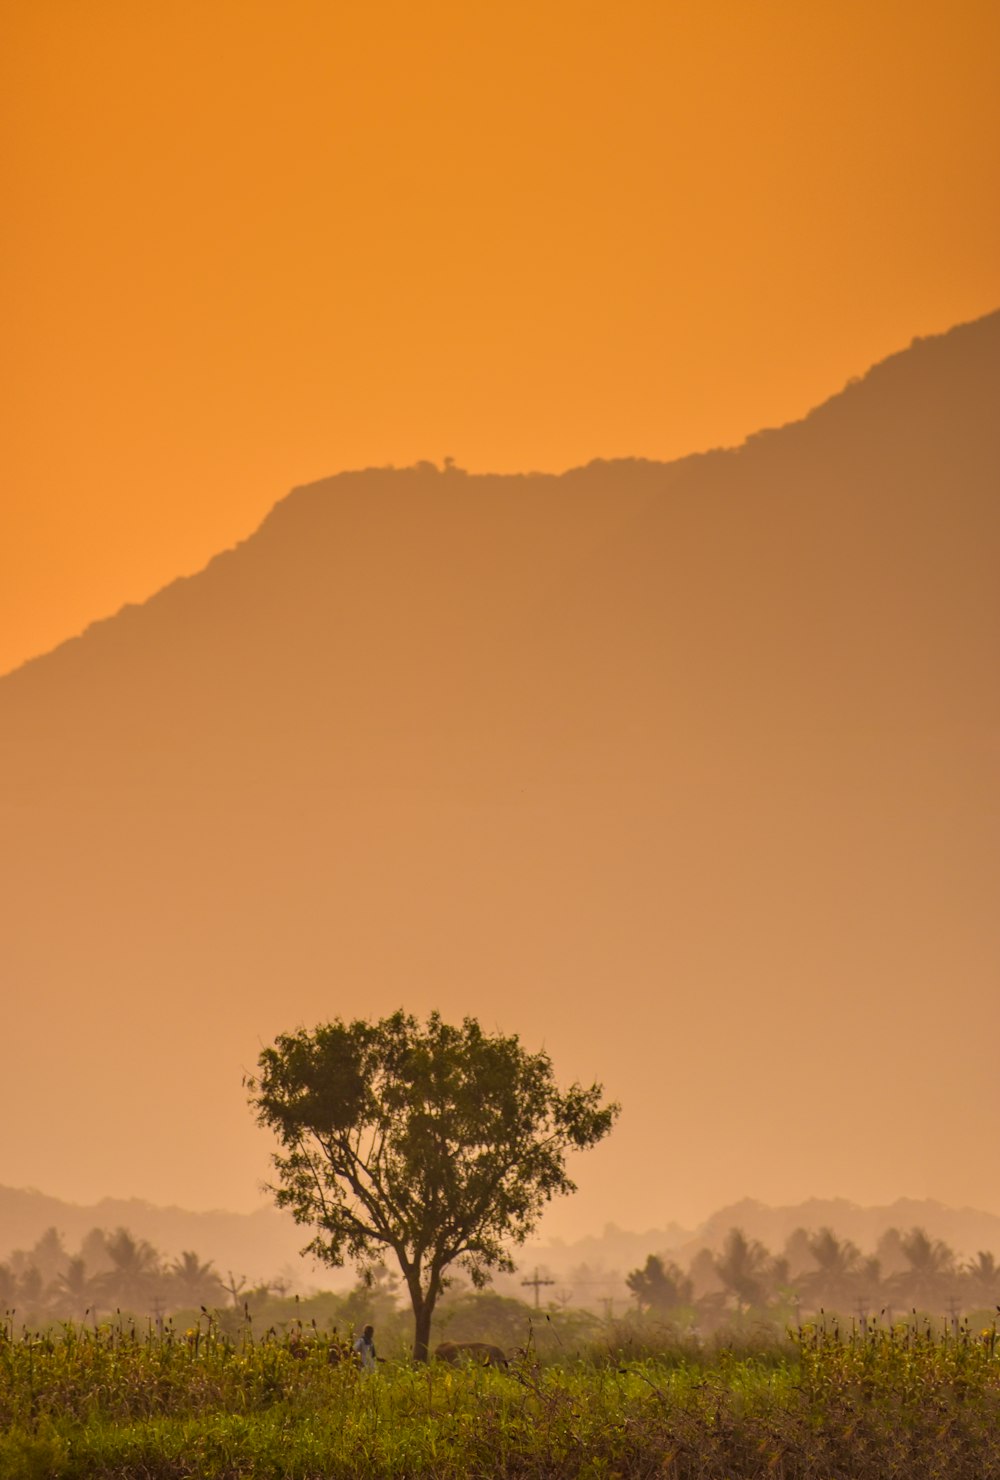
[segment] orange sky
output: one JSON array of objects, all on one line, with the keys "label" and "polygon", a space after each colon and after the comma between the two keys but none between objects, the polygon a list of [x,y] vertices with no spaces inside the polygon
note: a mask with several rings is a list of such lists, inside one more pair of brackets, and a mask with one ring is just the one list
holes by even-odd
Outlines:
[{"label": "orange sky", "polygon": [[999,7],[991,1],[664,0],[660,3],[337,3],[333,0],[182,0],[139,6],[132,0],[6,0],[0,58],[2,119],[4,491],[0,532],[0,672],[163,584],[249,532],[290,485],[354,466],[450,456],[471,470],[560,469],[601,454],[673,458],[796,417],[888,352],[1000,304]]}]

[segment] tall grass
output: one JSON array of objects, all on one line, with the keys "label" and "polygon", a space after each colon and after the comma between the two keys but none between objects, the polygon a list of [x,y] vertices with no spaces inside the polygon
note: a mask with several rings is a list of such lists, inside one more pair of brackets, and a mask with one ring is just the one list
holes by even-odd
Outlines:
[{"label": "tall grass", "polygon": [[994,1477],[1000,1474],[1000,1363],[995,1330],[950,1333],[917,1324],[849,1332],[810,1326],[755,1350],[751,1340],[699,1349],[694,1343],[640,1350],[609,1338],[581,1354],[541,1362],[532,1342],[507,1371],[389,1362],[370,1375],[343,1360],[332,1337],[310,1329],[256,1338],[250,1326],[234,1337],[206,1320],[187,1331],[139,1329],[127,1322],[39,1334],[0,1326],[0,1478],[118,1477],[122,1480],[229,1480],[253,1476],[310,1480],[362,1477],[456,1480],[460,1477],[674,1477],[678,1480],[743,1477],[873,1477]]}]

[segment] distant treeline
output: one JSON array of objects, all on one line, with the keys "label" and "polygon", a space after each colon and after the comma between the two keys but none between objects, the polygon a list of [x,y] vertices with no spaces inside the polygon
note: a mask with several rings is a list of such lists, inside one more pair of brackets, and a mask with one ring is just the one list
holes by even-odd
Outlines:
[{"label": "distant treeline", "polygon": [[[261,1335],[317,1332],[349,1334],[372,1322],[377,1328],[380,1351],[407,1352],[412,1344],[412,1314],[400,1300],[400,1278],[383,1267],[345,1292],[319,1291],[309,1295],[292,1295],[283,1278],[251,1284],[244,1276],[222,1275],[191,1250],[170,1261],[123,1227],[111,1233],[96,1228],[87,1234],[75,1255],[68,1252],[57,1230],[49,1228],[29,1251],[16,1251],[0,1268],[0,1325],[14,1331],[39,1329],[66,1322],[119,1326],[133,1321],[151,1327],[171,1323],[200,1328],[208,1318],[213,1328],[240,1338],[252,1329]],[[535,1321],[541,1322],[539,1346],[553,1343],[543,1315],[526,1302],[489,1291],[471,1293],[459,1280],[440,1305],[435,1323],[436,1339],[473,1340],[484,1336],[511,1348],[526,1341]],[[563,1338],[599,1338],[602,1322],[586,1311],[563,1312],[559,1323]]]},{"label": "distant treeline", "polygon": [[865,1322],[870,1316],[901,1317],[912,1311],[958,1318],[983,1311],[993,1318],[1000,1302],[1000,1269],[992,1252],[980,1251],[973,1260],[962,1261],[944,1241],[930,1237],[923,1228],[885,1230],[872,1254],[863,1254],[851,1240],[839,1238],[830,1227],[817,1230],[795,1229],[778,1256],[737,1228],[731,1228],[719,1253],[704,1247],[684,1270],[668,1258],[650,1254],[644,1266],[631,1272],[625,1281],[640,1313],[669,1320],[692,1329],[711,1332],[734,1317],[758,1316],[790,1324],[823,1312]]},{"label": "distant treeline", "polygon": [[223,1275],[191,1250],[169,1261],[149,1243],[121,1227],[112,1232],[96,1228],[87,1233],[75,1255],[68,1252],[57,1229],[49,1228],[29,1251],[15,1251],[0,1267],[0,1308],[16,1312],[18,1319],[32,1325],[52,1320],[98,1319],[120,1311],[159,1319],[180,1310],[214,1309],[288,1290],[279,1279],[251,1288],[245,1276]]},{"label": "distant treeline", "polygon": [[[962,1261],[946,1243],[919,1228],[887,1229],[870,1255],[829,1228],[794,1230],[779,1255],[732,1227],[719,1251],[701,1248],[684,1268],[666,1255],[652,1254],[617,1285],[630,1293],[631,1314],[624,1319],[647,1325],[661,1322],[693,1335],[710,1335],[736,1323],[759,1322],[781,1328],[825,1313],[863,1322],[875,1315],[891,1321],[915,1312],[954,1319],[977,1314],[992,1319],[1000,1308],[1000,1267],[991,1251],[981,1251],[972,1259]],[[0,1312],[14,1312],[18,1325],[39,1326],[58,1321],[101,1321],[122,1313],[156,1321],[202,1310],[282,1326],[297,1320],[346,1329],[374,1320],[385,1335],[404,1329],[397,1277],[385,1270],[346,1293],[320,1292],[307,1297],[290,1296],[288,1280],[277,1278],[255,1284],[186,1250],[171,1260],[126,1229],[89,1231],[74,1254],[67,1250],[57,1229],[49,1228],[29,1251],[17,1251],[0,1265]],[[545,1312],[560,1313],[563,1324],[595,1332],[600,1321],[584,1308],[592,1299],[590,1271],[585,1266],[561,1282],[536,1269],[536,1295],[555,1296],[531,1303],[494,1292],[472,1293],[460,1281],[447,1293],[434,1326],[438,1334],[514,1341],[530,1319],[545,1321]],[[604,1300],[605,1317],[614,1316],[613,1301]]]}]

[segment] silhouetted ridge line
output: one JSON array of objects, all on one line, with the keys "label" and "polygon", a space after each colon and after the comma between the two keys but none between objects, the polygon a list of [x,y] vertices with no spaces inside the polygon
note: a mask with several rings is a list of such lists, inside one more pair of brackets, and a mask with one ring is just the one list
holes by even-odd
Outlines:
[{"label": "silhouetted ridge line", "polygon": [[530,497],[558,482],[586,488],[603,485],[610,479],[661,493],[683,486],[689,474],[717,469],[721,461],[758,453],[761,442],[771,442],[774,437],[806,434],[853,414],[864,398],[902,374],[911,380],[919,367],[948,374],[946,360],[936,367],[935,357],[953,357],[973,346],[987,358],[995,357],[1000,315],[998,311],[934,336],[916,337],[908,348],[889,355],[797,421],[759,430],[737,446],[696,452],[667,463],[640,457],[596,459],[560,474],[472,474],[463,469],[424,461],[407,468],[377,467],[345,472],[297,486],[277,502],[252,535],[212,558],[202,571],[180,577],[142,603],[128,603],[112,616],[95,620],[79,635],[67,639],[50,652],[33,657],[9,674],[0,676],[0,682],[96,636],[105,633],[109,623],[130,621],[157,600],[176,596],[263,538],[273,538],[288,523],[314,516],[317,508],[346,493],[361,490],[374,499],[391,486],[425,494],[429,486],[461,486],[472,496],[483,489]]}]

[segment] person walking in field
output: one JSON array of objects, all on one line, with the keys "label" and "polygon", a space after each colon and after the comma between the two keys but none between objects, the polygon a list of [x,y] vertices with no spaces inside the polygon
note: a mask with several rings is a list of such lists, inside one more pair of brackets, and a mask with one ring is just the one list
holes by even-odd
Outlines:
[{"label": "person walking in field", "polygon": [[370,1324],[365,1326],[362,1333],[355,1341],[353,1345],[353,1350],[363,1370],[368,1371],[375,1371],[377,1359],[374,1341],[374,1327]]}]

